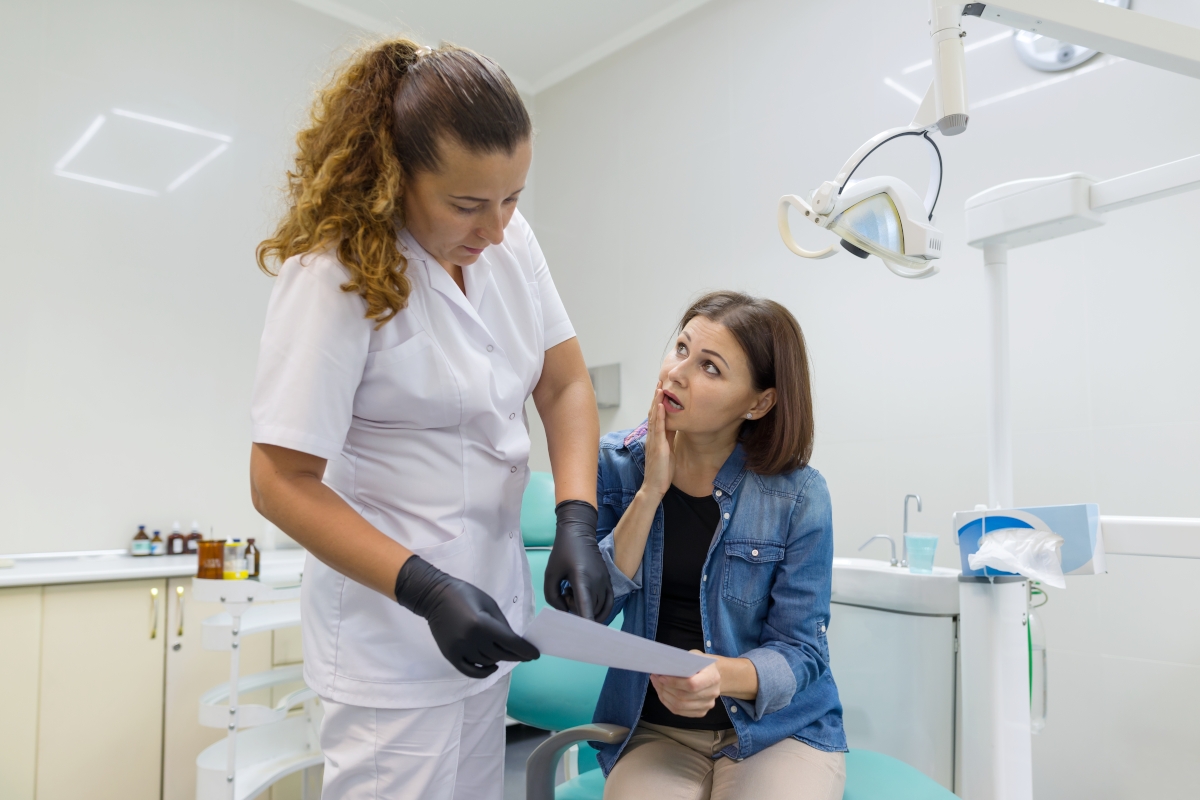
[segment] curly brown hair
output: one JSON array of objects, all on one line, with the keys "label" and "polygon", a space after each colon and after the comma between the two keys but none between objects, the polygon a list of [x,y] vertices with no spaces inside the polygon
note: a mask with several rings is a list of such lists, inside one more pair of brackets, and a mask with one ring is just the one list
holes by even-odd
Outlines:
[{"label": "curly brown hair", "polygon": [[277,274],[267,264],[336,246],[337,256],[352,278],[340,288],[360,294],[366,304],[366,317],[381,326],[405,307],[410,290],[406,261],[397,246],[397,231],[404,227],[403,201],[404,184],[419,172],[439,170],[439,139],[449,135],[471,152],[511,152],[531,136],[532,127],[526,108],[509,78],[494,62],[467,49],[446,44],[432,51],[408,39],[396,38],[369,45],[348,59],[319,93],[310,112],[309,125],[298,134],[295,167],[287,173],[288,207],[273,236],[260,243],[256,251],[258,266],[269,275]]}]

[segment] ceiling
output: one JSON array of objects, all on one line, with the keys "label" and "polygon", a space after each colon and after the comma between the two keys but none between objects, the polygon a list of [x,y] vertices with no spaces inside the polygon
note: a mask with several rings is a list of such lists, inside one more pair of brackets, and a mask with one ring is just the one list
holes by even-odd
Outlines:
[{"label": "ceiling", "polygon": [[370,31],[381,33],[409,33],[424,44],[433,45],[448,40],[484,53],[501,64],[522,93],[535,94],[555,84],[708,2],[708,0],[293,0],[299,4]]}]

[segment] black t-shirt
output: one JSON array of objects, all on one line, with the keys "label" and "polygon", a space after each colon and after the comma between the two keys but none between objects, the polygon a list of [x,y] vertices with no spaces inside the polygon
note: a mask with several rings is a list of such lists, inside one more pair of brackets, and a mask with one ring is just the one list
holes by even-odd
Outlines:
[{"label": "black t-shirt", "polygon": [[[663,576],[656,641],[686,650],[705,651],[701,619],[700,598],[701,575],[708,550],[720,520],[720,506],[712,496],[694,497],[686,494],[672,485],[663,498],[664,528]],[[680,717],[669,711],[661,702],[653,685],[649,683],[641,718],[651,723],[680,728],[702,730],[725,730],[733,727],[723,703],[719,700],[703,718]]]}]

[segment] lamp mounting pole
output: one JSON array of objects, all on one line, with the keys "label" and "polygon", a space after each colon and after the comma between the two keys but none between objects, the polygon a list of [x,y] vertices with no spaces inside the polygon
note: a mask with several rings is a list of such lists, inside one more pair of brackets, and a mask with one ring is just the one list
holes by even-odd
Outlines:
[{"label": "lamp mounting pole", "polygon": [[1012,447],[1009,314],[1007,260],[1008,243],[1001,240],[986,245],[984,249],[984,261],[987,301],[988,349],[988,504],[990,508],[1012,508],[1014,504]]}]

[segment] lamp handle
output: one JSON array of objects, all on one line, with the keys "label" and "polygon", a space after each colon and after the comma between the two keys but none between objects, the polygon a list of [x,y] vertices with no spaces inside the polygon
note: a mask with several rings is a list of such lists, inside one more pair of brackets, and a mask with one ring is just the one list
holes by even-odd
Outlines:
[{"label": "lamp handle", "polygon": [[788,217],[788,207],[792,206],[804,212],[806,216],[812,217],[813,211],[805,201],[796,195],[783,195],[780,200],[777,213],[778,228],[781,238],[790,251],[799,256],[812,259],[823,259],[835,255],[837,251],[837,245],[831,245],[823,250],[815,251],[806,250],[796,243],[791,232]]},{"label": "lamp handle", "polygon": [[922,279],[930,277],[939,272],[938,267],[936,263],[931,263],[927,266],[920,269],[916,269],[897,264],[881,257],[888,269],[898,276],[910,279]]}]

